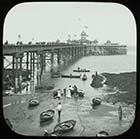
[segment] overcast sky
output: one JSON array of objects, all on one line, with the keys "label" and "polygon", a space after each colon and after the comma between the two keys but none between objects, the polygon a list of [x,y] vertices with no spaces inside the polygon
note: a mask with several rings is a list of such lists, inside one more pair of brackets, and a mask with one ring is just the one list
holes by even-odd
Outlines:
[{"label": "overcast sky", "polygon": [[7,15],[5,19],[4,26],[4,35],[3,39],[4,43],[7,40],[12,43],[15,43],[18,39],[18,34],[22,35],[21,36],[21,40],[26,43],[34,38],[34,41],[56,41],[58,38],[62,41],[67,41],[69,33],[71,35],[71,39],[80,39],[80,33],[84,30],[89,35],[88,39],[91,40],[97,39],[101,44],[109,40],[123,44],[134,46],[136,46],[136,25],[134,17],[130,10],[124,6],[116,3],[103,3],[75,2],[58,2],[60,3],[52,2],[39,2],[35,3],[35,2],[29,3],[22,3],[17,5],[10,10]]}]

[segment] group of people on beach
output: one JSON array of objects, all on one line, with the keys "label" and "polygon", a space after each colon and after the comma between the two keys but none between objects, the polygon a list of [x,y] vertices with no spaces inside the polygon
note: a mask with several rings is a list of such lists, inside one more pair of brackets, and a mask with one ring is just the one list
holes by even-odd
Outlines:
[{"label": "group of people on beach", "polygon": [[[73,86],[69,85],[68,89],[66,88],[62,89],[64,90],[58,89],[55,97],[56,98],[61,99],[63,97],[71,98],[74,94],[75,96],[78,91],[78,89],[76,85]],[[56,109],[58,112],[58,123],[60,120],[62,108],[62,106],[61,102],[59,102],[56,108]]]},{"label": "group of people on beach", "polygon": [[74,94],[76,97],[77,92],[78,94],[78,89],[76,85],[72,86],[70,84],[68,88],[65,87],[63,90],[59,89],[57,90],[54,96],[54,98],[58,98],[61,99],[63,97],[71,98]]}]

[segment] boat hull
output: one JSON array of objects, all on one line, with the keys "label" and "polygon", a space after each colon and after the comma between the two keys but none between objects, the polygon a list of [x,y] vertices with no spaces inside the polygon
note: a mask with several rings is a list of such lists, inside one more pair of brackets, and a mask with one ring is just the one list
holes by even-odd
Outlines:
[{"label": "boat hull", "polygon": [[90,70],[73,70],[73,72],[90,72]]},{"label": "boat hull", "polygon": [[55,72],[57,73],[52,73],[51,78],[57,78],[61,77],[61,74],[58,72],[59,73]]},{"label": "boat hull", "polygon": [[82,77],[83,82],[84,81],[87,80],[87,77]]},{"label": "boat hull", "polygon": [[40,122],[46,122],[52,120],[54,116],[55,111],[50,109],[50,110],[45,111],[40,114]]},{"label": "boat hull", "polygon": [[62,78],[80,78],[82,76],[80,75],[61,75]]},{"label": "boat hull", "polygon": [[99,98],[93,98],[92,100],[92,104],[93,108],[95,106],[97,106],[101,104],[101,99]]},{"label": "boat hull", "polygon": [[97,134],[95,135],[98,137],[105,137],[109,136],[109,133],[105,131],[101,131]]},{"label": "boat hull", "polygon": [[33,107],[39,105],[39,101],[35,99],[33,99],[29,101],[29,107]]},{"label": "boat hull", "polygon": [[54,129],[54,133],[61,133],[59,134],[64,133],[71,131],[75,126],[76,122],[75,120],[67,120],[69,121],[65,121],[56,125]]}]

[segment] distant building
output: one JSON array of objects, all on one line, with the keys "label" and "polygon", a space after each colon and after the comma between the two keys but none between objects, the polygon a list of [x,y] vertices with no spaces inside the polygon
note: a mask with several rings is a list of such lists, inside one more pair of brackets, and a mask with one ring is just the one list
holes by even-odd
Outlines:
[{"label": "distant building", "polygon": [[77,44],[88,45],[92,47],[87,48],[87,52],[88,54],[99,55],[105,55],[120,54],[127,54],[126,46],[124,45],[119,45],[119,43],[113,43],[109,40],[108,40],[103,44],[99,44],[98,40],[96,39],[92,41],[87,39],[88,36],[85,31],[82,31],[80,35],[80,39],[78,40],[71,40],[70,38],[70,34],[68,39],[67,42],[69,44]]}]

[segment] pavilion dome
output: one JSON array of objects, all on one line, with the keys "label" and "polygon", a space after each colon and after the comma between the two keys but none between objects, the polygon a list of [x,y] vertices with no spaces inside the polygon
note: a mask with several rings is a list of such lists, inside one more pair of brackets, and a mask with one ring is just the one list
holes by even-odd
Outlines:
[{"label": "pavilion dome", "polygon": [[111,44],[111,42],[112,41],[108,40],[107,39],[106,44]]},{"label": "pavilion dome", "polygon": [[85,31],[83,31],[82,30],[81,35],[86,35]]},{"label": "pavilion dome", "polygon": [[98,40],[96,39],[92,42],[94,43],[98,43]]}]

